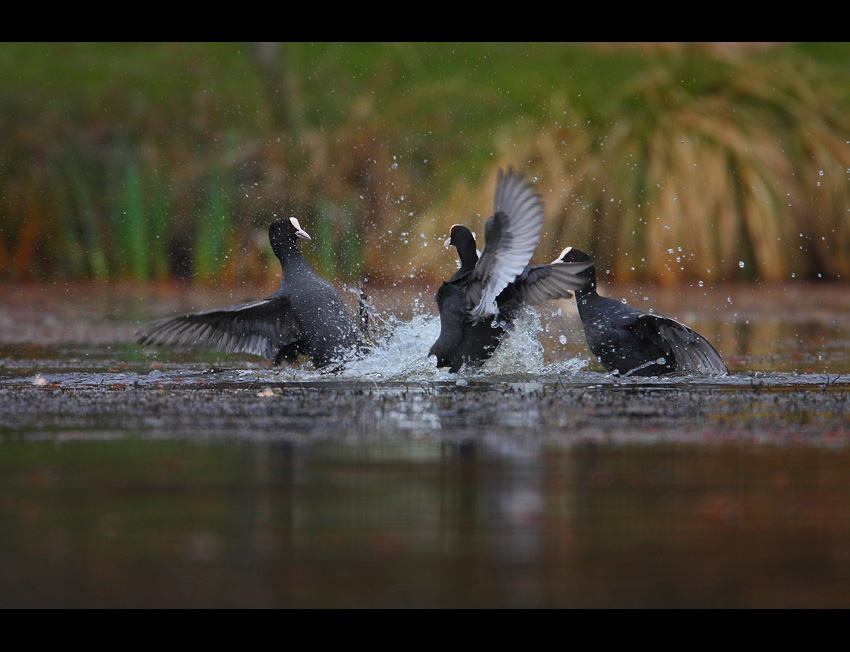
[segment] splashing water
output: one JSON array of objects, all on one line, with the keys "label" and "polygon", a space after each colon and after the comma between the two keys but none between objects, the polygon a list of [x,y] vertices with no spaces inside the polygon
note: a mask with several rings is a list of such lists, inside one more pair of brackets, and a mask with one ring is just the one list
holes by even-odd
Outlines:
[{"label": "splashing water", "polygon": [[370,351],[364,356],[348,363],[345,368],[337,373],[337,377],[348,378],[364,377],[388,380],[450,380],[460,376],[479,377],[495,375],[574,373],[589,363],[585,360],[573,359],[559,361],[549,364],[545,362],[545,350],[538,336],[543,330],[539,313],[531,308],[522,311],[490,359],[477,368],[463,367],[458,375],[436,368],[435,358],[428,356],[428,351],[439,336],[440,330],[440,320],[438,316],[429,314],[417,314],[409,321],[402,321],[390,318],[382,322],[387,325],[386,330],[375,337]]},{"label": "splashing water", "polygon": [[543,331],[539,314],[535,311],[530,309],[524,309],[520,313],[510,330],[503,336],[501,343],[490,359],[486,361],[474,375],[540,374],[544,368],[544,348],[538,338],[538,334]]},{"label": "splashing water", "polygon": [[428,351],[440,333],[440,317],[420,313],[407,322],[390,318],[385,322],[388,326],[387,330],[374,336],[370,350],[362,357],[351,361],[337,375],[344,378],[373,377],[385,379],[414,380],[432,379],[437,376],[437,370],[433,359],[428,357]]},{"label": "splashing water", "polygon": [[435,314],[419,313],[406,321],[372,312],[373,322],[379,325],[379,331],[372,336],[369,349],[365,354],[347,361],[344,367],[331,372],[314,370],[308,365],[281,368],[272,372],[281,380],[358,379],[405,381],[461,381],[463,377],[478,378],[491,376],[575,373],[588,364],[586,360],[574,359],[562,360],[546,364],[545,350],[538,337],[542,330],[540,315],[533,308],[522,311],[490,359],[477,368],[464,367],[457,375],[443,369],[437,369],[435,359],[427,354],[440,333],[440,318]]}]

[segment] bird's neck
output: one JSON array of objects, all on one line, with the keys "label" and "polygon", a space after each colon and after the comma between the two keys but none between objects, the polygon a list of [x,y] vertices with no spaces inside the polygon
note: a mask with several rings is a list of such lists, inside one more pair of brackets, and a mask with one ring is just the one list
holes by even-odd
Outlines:
[{"label": "bird's neck", "polygon": [[599,297],[596,288],[595,279],[588,287],[574,291],[574,295],[580,315],[586,308],[588,303]]},{"label": "bird's neck", "polygon": [[301,253],[294,241],[282,244],[275,252],[280,262],[283,272],[284,278],[290,274],[296,273],[305,268],[311,269],[308,263]]},{"label": "bird's neck", "polygon": [[461,264],[460,271],[464,272],[468,272],[473,270],[477,264],[478,260],[478,255],[473,244],[471,247],[458,247],[458,253]]}]

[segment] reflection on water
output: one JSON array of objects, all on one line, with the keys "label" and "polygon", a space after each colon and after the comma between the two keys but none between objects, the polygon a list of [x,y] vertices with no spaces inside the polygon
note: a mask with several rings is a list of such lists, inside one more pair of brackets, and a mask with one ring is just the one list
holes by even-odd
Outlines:
[{"label": "reflection on water", "polygon": [[419,312],[401,289],[390,300],[373,293],[384,320],[373,353],[339,375],[318,374],[307,365],[278,371],[251,357],[141,349],[130,342],[138,320],[239,301],[247,297],[158,292],[142,297],[105,286],[99,290],[0,287],[0,606],[469,607],[842,607],[850,604],[850,341],[850,301],[842,288],[759,288],[693,293],[613,289],[608,293],[689,323],[706,335],[726,357],[732,376],[618,380],[604,373],[586,350],[576,318],[568,304],[532,315],[501,357],[475,375],[438,373],[423,356],[438,327],[428,301]]},{"label": "reflection on water", "polygon": [[676,445],[579,446],[566,450],[544,447],[538,452],[493,450],[475,441],[364,445],[329,442],[303,446],[290,441],[241,443],[226,441],[200,446],[191,442],[74,441],[12,447],[17,463],[4,454],[0,479],[2,560],[0,606],[17,606],[456,607],[614,606],[637,607],[743,607],[846,606],[849,600],[848,493],[849,449]]}]

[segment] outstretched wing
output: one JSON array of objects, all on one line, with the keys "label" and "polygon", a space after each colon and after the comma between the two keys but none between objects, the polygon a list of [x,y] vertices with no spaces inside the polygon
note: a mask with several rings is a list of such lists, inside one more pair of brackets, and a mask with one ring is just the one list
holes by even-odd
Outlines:
[{"label": "outstretched wing", "polygon": [[521,302],[530,306],[534,306],[550,300],[570,298],[571,292],[585,287],[590,283],[589,279],[577,275],[594,264],[590,262],[567,263],[559,261],[554,263],[529,266],[516,282],[517,288]]},{"label": "outstretched wing", "polygon": [[264,357],[274,362],[281,347],[297,343],[302,337],[289,309],[289,302],[285,297],[273,296],[266,299],[226,308],[194,313],[161,320],[137,337],[137,342],[142,344],[189,346],[200,346],[226,352],[245,352]]},{"label": "outstretched wing", "polygon": [[521,274],[528,263],[538,243],[544,220],[543,205],[539,195],[534,193],[534,186],[510,168],[506,174],[500,170],[494,204],[494,215],[485,221],[485,246],[474,272],[477,281],[468,286],[467,298],[472,306],[470,313],[475,320],[496,313],[495,298]]},{"label": "outstretched wing", "polygon": [[676,370],[685,370],[708,374],[721,375],[729,373],[721,357],[714,347],[702,336],[691,328],[672,319],[658,315],[642,314],[630,327],[633,331],[650,340],[676,359]]}]

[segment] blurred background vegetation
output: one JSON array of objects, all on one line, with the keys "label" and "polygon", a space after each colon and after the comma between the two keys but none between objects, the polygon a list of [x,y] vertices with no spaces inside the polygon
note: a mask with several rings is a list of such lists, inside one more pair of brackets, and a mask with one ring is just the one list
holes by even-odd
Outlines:
[{"label": "blurred background vegetation", "polygon": [[842,43],[443,44],[393,43],[2,43],[0,51],[0,279],[117,279],[143,281],[182,279],[235,283],[278,276],[265,233],[272,219],[294,215],[314,238],[302,251],[321,273],[333,279],[442,279],[454,268],[454,257],[439,246],[452,223],[464,222],[479,232],[491,209],[497,167],[511,164],[535,180],[546,206],[546,226],[534,262],[550,261],[567,244],[590,251],[611,280],[645,279],[661,283],[702,280],[817,278],[846,280],[850,271],[850,45]]}]

